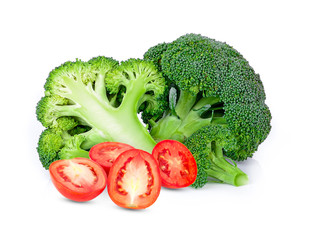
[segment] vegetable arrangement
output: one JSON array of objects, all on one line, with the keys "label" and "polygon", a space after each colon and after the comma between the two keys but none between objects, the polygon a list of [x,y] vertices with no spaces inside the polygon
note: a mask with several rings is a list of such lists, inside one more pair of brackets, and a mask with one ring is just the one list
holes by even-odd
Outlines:
[{"label": "vegetable arrangement", "polygon": [[[263,85],[259,76],[240,53],[228,44],[196,34],[187,34],[170,43],[161,43],[150,48],[144,55],[144,59],[131,59],[121,62],[102,56],[94,58],[86,62],[79,60],[65,63],[51,71],[45,84],[45,95],[39,102],[36,109],[37,118],[45,128],[39,139],[37,150],[43,167],[50,170],[53,181],[57,189],[65,196],[75,200],[91,199],[102,192],[107,184],[110,197],[118,205],[133,208],[144,208],[150,206],[158,196],[161,186],[174,188],[191,186],[195,188],[202,188],[210,180],[238,186],[247,184],[248,176],[238,168],[236,161],[241,161],[253,156],[258,147],[267,137],[271,129],[271,114],[265,102],[266,97]],[[72,188],[68,187],[67,182],[71,182]],[[59,179],[65,179],[63,185]],[[139,118],[140,113],[143,123]]]}]

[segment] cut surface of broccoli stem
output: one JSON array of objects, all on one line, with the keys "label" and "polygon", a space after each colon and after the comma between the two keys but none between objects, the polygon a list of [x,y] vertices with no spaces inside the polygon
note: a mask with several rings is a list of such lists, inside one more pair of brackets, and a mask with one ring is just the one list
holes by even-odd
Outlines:
[{"label": "cut surface of broccoli stem", "polygon": [[91,127],[100,135],[102,135],[105,141],[110,141],[123,142],[131,145],[135,147],[146,151],[151,152],[156,143],[150,135],[147,130],[140,121],[137,114],[137,105],[140,98],[145,92],[143,85],[143,80],[137,79],[130,87],[124,97],[124,104],[122,104],[116,108],[110,105],[110,104],[106,97],[102,97],[105,93],[101,94],[97,94],[91,85],[85,86],[81,80],[75,80],[71,78],[65,79],[66,88],[62,91],[61,91],[56,94],[69,99],[75,104],[71,106],[65,106],[67,110],[60,111],[65,115],[71,115],[83,120],[87,125]]}]

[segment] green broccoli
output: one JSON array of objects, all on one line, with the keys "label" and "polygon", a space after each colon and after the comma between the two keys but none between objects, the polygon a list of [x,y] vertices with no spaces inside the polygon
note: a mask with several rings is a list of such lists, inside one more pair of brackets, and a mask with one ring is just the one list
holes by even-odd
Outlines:
[{"label": "green broccoli", "polygon": [[[185,141],[196,132],[207,126],[219,125],[225,127],[235,139],[235,144],[230,147],[225,146],[222,150],[225,156],[238,161],[251,157],[258,147],[266,138],[270,131],[271,114],[268,107],[265,103],[265,91],[259,76],[239,52],[227,44],[196,34],[187,34],[170,43],[159,44],[149,49],[144,55],[144,59],[153,61],[165,78],[169,86],[164,95],[169,103],[165,107],[163,114],[142,114],[143,121],[149,125],[150,133],[156,141],[167,139],[173,139],[183,142],[189,147],[198,158],[196,162],[202,162],[200,154],[196,152],[198,148],[191,146],[195,138],[200,144],[201,140],[194,136],[191,141]],[[204,140],[209,141],[209,135]],[[202,136],[205,130],[198,135]],[[222,144],[214,144],[222,147]],[[235,168],[237,173],[240,169]],[[210,156],[207,161],[211,161]]]},{"label": "green broccoli", "polygon": [[235,138],[228,128],[217,124],[209,125],[200,129],[186,139],[184,143],[193,154],[193,155],[196,160],[198,171],[196,180],[192,185],[192,187],[197,188],[203,187],[211,178],[217,181],[228,183],[235,186],[240,186],[245,184],[249,181],[247,175],[243,172],[234,164],[227,161],[227,157],[223,156],[223,150],[234,150],[235,146],[237,143]]},{"label": "green broccoli", "polygon": [[[89,158],[88,151],[81,148],[82,143],[86,142],[86,137],[89,132],[87,133],[87,129],[81,130],[82,128],[78,130],[75,128],[68,131],[64,131],[59,129],[51,128],[45,129],[40,136],[37,149],[39,154],[40,160],[44,168],[48,169],[50,164],[54,161],[61,159],[68,159],[78,157],[82,157]],[[80,133],[70,133],[76,131]],[[85,131],[86,135],[82,134]]]},{"label": "green broccoli", "polygon": [[142,110],[147,114],[153,115],[158,114],[162,111],[160,100],[166,88],[165,81],[152,62],[138,59],[130,59],[119,64],[116,60],[104,57],[96,57],[87,62],[79,60],[72,62],[67,62],[56,68],[50,73],[45,84],[45,95],[39,102],[36,109],[37,118],[47,129],[43,131],[39,139],[37,148],[42,165],[47,169],[54,160],[78,157],[88,157],[88,151],[93,145],[105,141],[112,141],[123,142],[144,150],[151,152],[156,143],[138,117],[138,112]]}]

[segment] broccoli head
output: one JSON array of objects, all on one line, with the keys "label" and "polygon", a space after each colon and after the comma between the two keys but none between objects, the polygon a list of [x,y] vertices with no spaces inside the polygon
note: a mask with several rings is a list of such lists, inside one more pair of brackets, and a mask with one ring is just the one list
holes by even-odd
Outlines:
[{"label": "broccoli head", "polygon": [[143,150],[151,152],[156,143],[150,135],[146,127],[139,121],[138,114],[141,109],[147,114],[160,114],[163,110],[161,100],[166,88],[165,80],[152,62],[139,59],[130,59],[120,63],[112,58],[96,57],[87,62],[79,60],[72,62],[67,62],[56,68],[50,73],[44,86],[46,95],[38,102],[36,110],[37,118],[46,129],[39,138],[38,151],[43,167],[48,168],[50,163],[58,159],[78,157],[88,157],[88,151],[93,145],[105,141],[123,142]]},{"label": "broccoli head", "polygon": [[222,42],[197,34],[187,34],[170,43],[159,44],[149,49],[144,55],[144,59],[153,61],[166,79],[168,89],[164,95],[168,103],[163,114],[159,115],[151,114],[143,116],[143,121],[149,125],[150,133],[156,141],[167,139],[173,139],[183,142],[204,127],[216,125],[225,127],[234,138],[236,143],[233,148],[223,148],[223,154],[234,160],[244,160],[251,157],[268,135],[271,129],[271,116],[269,108],[265,103],[266,96],[260,76],[254,70],[246,59],[235,49],[226,43]]}]

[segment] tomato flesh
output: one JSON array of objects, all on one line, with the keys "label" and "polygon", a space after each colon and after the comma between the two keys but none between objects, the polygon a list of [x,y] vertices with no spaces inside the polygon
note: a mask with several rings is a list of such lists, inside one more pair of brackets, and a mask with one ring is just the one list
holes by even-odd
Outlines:
[{"label": "tomato flesh", "polygon": [[76,158],[72,159],[64,160],[59,160],[52,163],[49,168],[51,179],[57,190],[65,197],[74,201],[88,201],[93,199],[103,192],[106,186],[107,182],[107,176],[105,172],[100,165],[93,161],[89,159],[83,158]]},{"label": "tomato flesh", "polygon": [[159,165],[160,173],[162,180],[162,186],[169,188],[181,188],[186,187],[192,184],[196,180],[197,174],[197,165],[195,160],[193,156],[186,146],[179,142],[174,140],[163,140],[156,145],[153,150],[152,154],[157,161]]},{"label": "tomato flesh", "polygon": [[81,163],[75,163],[74,161],[68,160],[69,164],[70,165],[60,165],[57,169],[59,175],[63,178],[65,182],[71,182],[71,184],[78,188],[80,188],[83,186],[89,186],[96,183],[98,181],[98,177],[95,175],[94,170],[90,167]]},{"label": "tomato flesh", "polygon": [[148,153],[137,149],[133,149],[124,152],[116,159],[110,170],[110,173],[108,177],[108,192],[110,197],[114,203],[121,207],[136,209],[143,209],[149,207],[155,202],[159,195],[161,186],[161,180],[158,166],[154,158]]},{"label": "tomato flesh", "polygon": [[105,142],[97,144],[90,149],[89,154],[90,158],[94,161],[98,163],[103,167],[107,174],[108,174],[110,169],[112,165],[115,160],[121,153],[130,149],[134,149],[133,147],[127,144],[118,142]]}]

